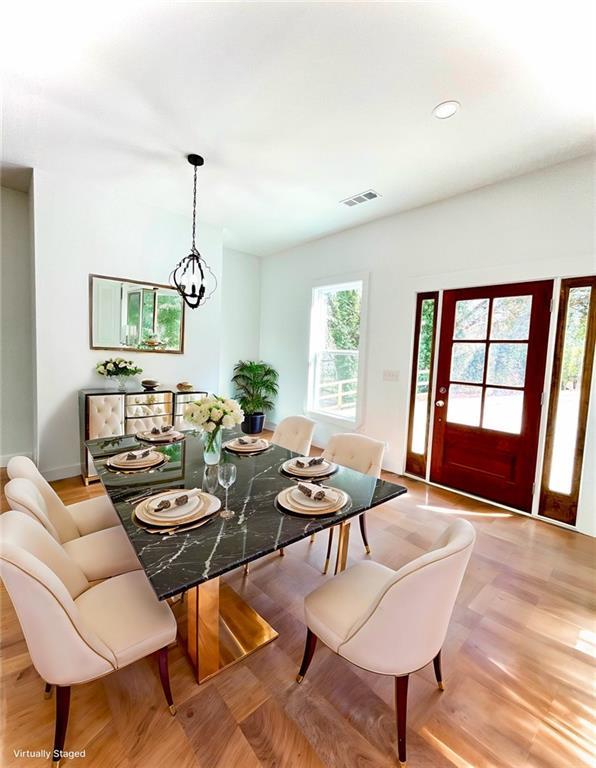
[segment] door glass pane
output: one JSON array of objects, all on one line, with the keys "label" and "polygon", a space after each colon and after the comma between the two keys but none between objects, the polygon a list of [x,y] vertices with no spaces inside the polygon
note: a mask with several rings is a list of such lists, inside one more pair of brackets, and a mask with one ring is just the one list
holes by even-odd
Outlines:
[{"label": "door glass pane", "polygon": [[451,384],[449,388],[449,397],[447,413],[447,421],[462,424],[473,426],[479,426],[480,422],[482,387],[478,386],[471,386],[455,384]]},{"label": "door glass pane", "polygon": [[484,362],[486,343],[453,343],[452,348],[450,379],[454,381],[477,383],[482,383],[484,370]]},{"label": "door glass pane", "polygon": [[519,434],[521,430],[524,394],[522,390],[498,389],[486,387],[482,427],[488,429],[496,430],[510,433]]},{"label": "door glass pane", "polygon": [[523,343],[514,344],[502,343],[490,343],[489,348],[489,353],[487,369],[487,384],[499,385],[513,387],[523,387],[525,380],[527,349],[527,344]]},{"label": "door glass pane", "polygon": [[532,301],[532,296],[514,296],[495,298],[493,302],[490,339],[498,339],[524,340],[529,338],[529,331]]},{"label": "door glass pane", "polygon": [[489,299],[474,299],[470,300],[461,300],[456,302],[454,332],[454,339],[462,339],[481,340],[486,338],[488,317]]},{"label": "door glass pane", "polygon": [[413,423],[411,443],[411,451],[418,454],[424,454],[426,449],[425,441],[428,417],[428,404],[431,370],[430,370],[433,340],[432,336],[434,319],[435,299],[423,299],[421,306],[421,315],[418,348]]},{"label": "door glass pane", "polygon": [[570,494],[572,489],[573,471],[577,435],[580,398],[591,288],[587,287],[570,288],[565,323],[562,366],[555,421],[555,426],[549,482],[549,488],[553,491],[564,494]]}]

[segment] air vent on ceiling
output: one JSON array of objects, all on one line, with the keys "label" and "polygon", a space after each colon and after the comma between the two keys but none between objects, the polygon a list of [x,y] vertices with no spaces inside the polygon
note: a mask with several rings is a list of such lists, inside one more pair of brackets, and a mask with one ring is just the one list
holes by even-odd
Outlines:
[{"label": "air vent on ceiling", "polygon": [[358,194],[346,199],[340,201],[340,203],[350,207],[361,204],[380,197],[379,193],[378,193],[373,190],[368,190]]}]

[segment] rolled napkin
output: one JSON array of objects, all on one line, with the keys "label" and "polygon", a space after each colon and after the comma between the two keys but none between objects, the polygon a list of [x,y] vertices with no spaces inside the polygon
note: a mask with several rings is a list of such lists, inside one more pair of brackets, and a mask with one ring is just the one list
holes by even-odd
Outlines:
[{"label": "rolled napkin", "polygon": [[311,458],[305,457],[296,459],[296,466],[303,468],[307,468],[315,466],[322,465],[325,460],[323,457],[313,457]]},{"label": "rolled napkin", "polygon": [[168,499],[164,499],[160,500],[155,509],[159,511],[171,508],[173,505],[178,506],[185,506],[191,498],[195,497],[200,493],[200,489],[192,489],[174,498],[173,503]]},{"label": "rolled napkin", "polygon": [[173,429],[172,425],[163,425],[161,428],[161,433],[165,433],[164,434],[168,432]]},{"label": "rolled napkin", "polygon": [[260,442],[261,442],[261,438],[247,438],[239,437],[237,440],[238,444],[243,445],[254,445]]},{"label": "rolled napkin", "polygon": [[158,427],[154,427],[150,430],[150,434],[157,435],[161,434],[160,433],[160,429]]},{"label": "rolled napkin", "polygon": [[297,487],[306,497],[311,498],[316,501],[323,501],[326,497],[325,489],[319,488],[316,491],[310,486],[300,483],[299,483]]},{"label": "rolled napkin", "polygon": [[148,457],[151,453],[151,449],[142,451],[130,452],[125,457],[127,461],[134,461]]}]

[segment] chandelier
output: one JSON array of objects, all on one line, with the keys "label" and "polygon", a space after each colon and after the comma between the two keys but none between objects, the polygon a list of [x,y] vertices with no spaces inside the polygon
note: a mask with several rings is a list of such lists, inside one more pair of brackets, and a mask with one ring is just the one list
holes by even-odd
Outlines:
[{"label": "chandelier", "polygon": [[193,200],[192,236],[192,244],[189,255],[180,260],[170,275],[170,283],[178,292],[189,307],[194,309],[205,303],[213,294],[217,287],[217,280],[212,270],[197,249],[195,244],[196,228],[197,169],[205,163],[201,156],[194,154],[187,155],[188,162],[194,167]]}]

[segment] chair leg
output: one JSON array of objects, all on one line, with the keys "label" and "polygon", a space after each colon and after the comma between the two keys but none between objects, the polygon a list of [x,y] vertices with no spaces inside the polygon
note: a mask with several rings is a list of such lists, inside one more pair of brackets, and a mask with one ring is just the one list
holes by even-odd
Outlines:
[{"label": "chair leg", "polygon": [[359,523],[361,535],[365,548],[366,553],[370,555],[371,551],[370,552],[370,547],[368,541],[366,525],[366,517],[364,512],[359,517]]},{"label": "chair leg", "polygon": [[400,768],[405,768],[406,764],[406,731],[407,709],[407,696],[409,675],[395,677],[395,694],[396,714],[397,728],[398,750],[398,757]]},{"label": "chair leg", "polygon": [[44,691],[44,699],[50,699],[52,694],[52,688],[53,688],[52,684],[50,684],[46,682],[45,684]]},{"label": "chair leg", "polygon": [[318,637],[308,628],[302,663],[298,674],[295,681],[300,684],[302,681],[311,663],[315,650]]},{"label": "chair leg", "polygon": [[310,544],[314,543],[315,541],[316,534],[314,532],[310,537]]},{"label": "chair leg", "polygon": [[246,563],[244,566],[243,575],[248,577],[250,569],[249,567],[249,563]]},{"label": "chair leg", "polygon": [[169,707],[170,713],[175,716],[176,713],[176,708],[174,705],[170,687],[168,661],[168,646],[162,648],[157,652],[160,678],[165,697]]},{"label": "chair leg", "polygon": [[60,765],[63,753],[68,721],[70,704],[70,686],[56,686],[56,712],[55,729],[54,744],[52,756],[52,767],[56,768]]},{"label": "chair leg", "polygon": [[440,650],[433,660],[433,663],[435,675],[439,690],[444,691],[444,686],[442,678],[441,661],[441,652]]},{"label": "chair leg", "polygon": [[279,556],[281,557],[285,556],[284,548],[280,548],[279,551]]},{"label": "chair leg", "polygon": [[334,527],[329,529],[327,550],[326,555],[323,572],[325,576],[327,573],[330,561],[334,532]]}]

